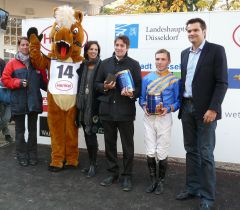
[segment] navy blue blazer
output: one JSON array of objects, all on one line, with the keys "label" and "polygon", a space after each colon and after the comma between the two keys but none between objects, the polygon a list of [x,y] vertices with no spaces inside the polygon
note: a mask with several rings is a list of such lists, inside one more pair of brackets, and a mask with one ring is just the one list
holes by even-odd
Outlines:
[{"label": "navy blue blazer", "polygon": [[[224,47],[216,44],[210,43],[206,41],[198,61],[192,83],[192,95],[193,99],[194,107],[196,111],[196,118],[202,119],[207,110],[213,110],[217,112],[216,120],[221,119],[221,105],[228,87],[227,61]],[[183,95],[185,88],[185,83],[187,71],[187,66],[190,47],[181,52],[181,76],[182,80],[180,94],[181,100],[182,102]],[[182,106],[181,105],[178,116],[181,120]]]}]

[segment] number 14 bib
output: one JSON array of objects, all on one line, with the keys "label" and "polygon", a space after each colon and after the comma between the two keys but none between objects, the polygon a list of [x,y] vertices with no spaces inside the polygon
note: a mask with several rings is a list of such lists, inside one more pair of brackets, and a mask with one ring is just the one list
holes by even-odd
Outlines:
[{"label": "number 14 bib", "polygon": [[51,60],[50,73],[50,79],[48,85],[48,89],[51,94],[58,94],[73,95],[77,94],[78,79],[78,75],[76,71],[79,67],[81,62],[76,63],[72,63],[62,62],[54,60]]}]

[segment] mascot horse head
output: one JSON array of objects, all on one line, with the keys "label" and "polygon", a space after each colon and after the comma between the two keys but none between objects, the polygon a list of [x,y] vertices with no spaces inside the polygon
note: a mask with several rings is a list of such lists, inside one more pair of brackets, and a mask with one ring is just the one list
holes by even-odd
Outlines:
[{"label": "mascot horse head", "polygon": [[52,29],[50,33],[50,37],[52,38],[52,48],[51,57],[54,57],[60,60],[66,60],[70,58],[75,62],[80,62],[78,61],[84,60],[83,59],[80,54],[81,52],[82,46],[84,39],[84,32],[83,28],[81,24],[83,17],[83,15],[81,11],[75,10],[71,7],[67,6],[61,6],[54,9],[54,13],[55,21],[52,27]]}]

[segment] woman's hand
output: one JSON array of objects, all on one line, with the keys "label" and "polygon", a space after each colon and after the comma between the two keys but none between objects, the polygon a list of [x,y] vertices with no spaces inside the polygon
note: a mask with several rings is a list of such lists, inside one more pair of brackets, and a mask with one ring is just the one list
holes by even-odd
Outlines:
[{"label": "woman's hand", "polygon": [[25,89],[28,85],[28,81],[25,79],[21,79],[21,84]]}]

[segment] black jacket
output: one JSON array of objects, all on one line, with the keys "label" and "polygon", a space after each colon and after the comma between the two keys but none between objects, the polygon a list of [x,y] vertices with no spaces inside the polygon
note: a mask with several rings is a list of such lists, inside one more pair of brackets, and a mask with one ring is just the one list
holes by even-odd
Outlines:
[{"label": "black jacket", "polygon": [[[196,114],[198,119],[203,120],[203,117],[207,110],[213,110],[217,112],[217,120],[221,118],[221,105],[223,101],[228,86],[227,63],[225,51],[223,47],[216,44],[210,43],[206,41],[198,61],[192,83],[192,94],[194,106],[196,110]],[[188,48],[182,52],[181,57],[181,73],[182,83],[180,95],[182,100],[185,88],[185,84],[187,71],[187,66],[190,48]],[[181,105],[179,112],[179,117],[181,119],[182,107]]]},{"label": "black jacket", "polygon": [[[97,115],[98,117],[99,109],[99,100],[96,99],[101,95],[101,94],[94,90],[93,93],[93,98],[91,107],[92,111],[92,115],[91,117],[95,116]],[[80,89],[80,84],[83,73],[84,67],[86,64],[83,62],[80,66],[80,67],[77,71],[79,77],[78,84],[78,93],[79,93]],[[99,69],[100,63],[101,65],[101,59],[94,73],[93,79],[95,82],[97,74],[97,73]],[[77,122],[79,126],[81,124],[81,123],[82,122]],[[77,98],[78,96],[77,101],[79,100],[79,94],[77,96]],[[78,121],[78,117],[77,120]]]},{"label": "black jacket", "polygon": [[[126,55],[124,58],[119,61],[116,58],[114,54],[113,56],[103,61],[98,72],[95,85],[97,91],[104,94],[98,98],[100,101],[99,115],[101,120],[114,121],[130,121],[135,119],[136,111],[135,103],[136,99],[140,96],[141,90],[141,69],[139,63],[135,60],[131,58]],[[126,69],[130,70],[135,86],[134,97],[131,99],[125,96],[122,96],[120,88],[116,84],[116,88],[108,91],[104,92],[103,84],[107,77],[108,73],[115,74],[118,72]]]},{"label": "black jacket", "polygon": [[5,61],[4,60],[0,58],[0,78],[2,75],[2,73],[5,67]]}]

